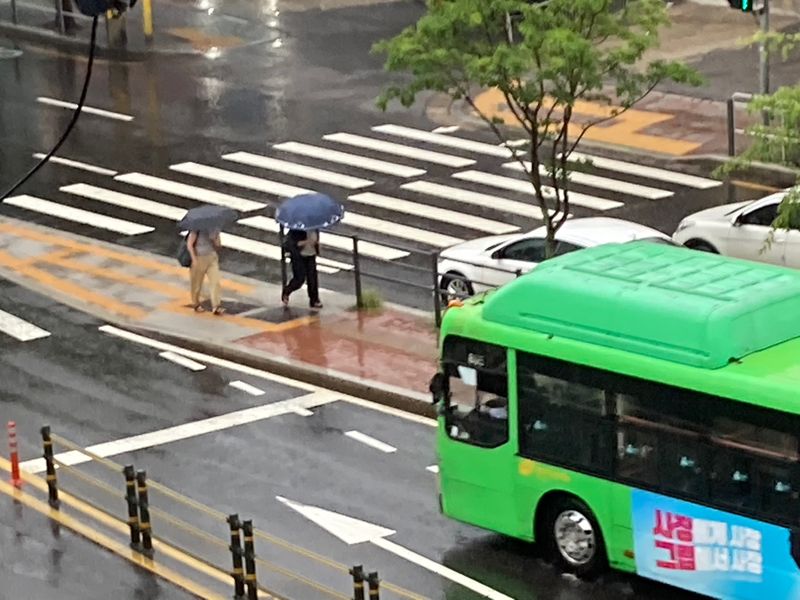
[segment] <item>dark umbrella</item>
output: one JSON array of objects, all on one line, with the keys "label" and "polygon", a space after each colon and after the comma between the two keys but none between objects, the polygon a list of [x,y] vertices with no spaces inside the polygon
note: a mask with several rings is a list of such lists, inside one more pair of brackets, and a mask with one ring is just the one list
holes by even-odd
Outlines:
[{"label": "dark umbrella", "polygon": [[182,230],[195,231],[218,231],[227,225],[236,222],[239,217],[238,213],[234,210],[226,207],[210,205],[203,206],[190,209],[178,223],[178,227]]},{"label": "dark umbrella", "polygon": [[339,222],[344,217],[344,207],[338,202],[326,195],[318,193],[310,193],[296,196],[283,202],[277,210],[275,218],[278,223],[290,229],[307,231],[329,227]]}]

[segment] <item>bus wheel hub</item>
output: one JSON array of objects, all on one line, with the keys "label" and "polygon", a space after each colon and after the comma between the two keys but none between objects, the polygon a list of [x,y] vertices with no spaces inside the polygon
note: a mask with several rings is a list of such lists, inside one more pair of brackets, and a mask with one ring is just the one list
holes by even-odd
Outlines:
[{"label": "bus wheel hub", "polygon": [[595,552],[595,534],[591,523],[587,517],[575,510],[568,510],[559,514],[555,521],[554,529],[556,544],[561,555],[569,563],[575,565],[583,565],[591,561]]}]

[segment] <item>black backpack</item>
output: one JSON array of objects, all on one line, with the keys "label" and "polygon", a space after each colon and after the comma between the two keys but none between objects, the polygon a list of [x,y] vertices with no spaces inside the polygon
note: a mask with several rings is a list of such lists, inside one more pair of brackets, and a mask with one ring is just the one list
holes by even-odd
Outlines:
[{"label": "black backpack", "polygon": [[192,258],[190,252],[189,252],[186,238],[183,238],[180,243],[177,253],[177,259],[179,263],[182,267],[190,267],[192,263]]}]

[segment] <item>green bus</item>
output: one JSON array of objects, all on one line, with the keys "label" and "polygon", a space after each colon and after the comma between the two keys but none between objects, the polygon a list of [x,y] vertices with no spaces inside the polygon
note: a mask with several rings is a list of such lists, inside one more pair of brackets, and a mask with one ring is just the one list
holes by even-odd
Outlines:
[{"label": "green bus", "polygon": [[562,569],[589,578],[610,567],[718,598],[751,600],[800,598],[800,272],[644,241],[591,248],[552,259],[506,286],[447,309],[441,329],[441,369],[430,383],[439,414],[437,441],[441,511],[448,517],[523,540],[537,541]]}]

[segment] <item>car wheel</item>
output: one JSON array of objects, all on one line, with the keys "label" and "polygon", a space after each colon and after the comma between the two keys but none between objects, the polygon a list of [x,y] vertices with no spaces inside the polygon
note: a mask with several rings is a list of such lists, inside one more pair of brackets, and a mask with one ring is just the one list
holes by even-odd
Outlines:
[{"label": "car wheel", "polygon": [[603,537],[599,525],[590,508],[583,502],[573,497],[565,496],[553,501],[546,513],[542,530],[548,556],[562,571],[574,574],[585,579],[591,579],[601,574],[608,567]]},{"label": "car wheel", "polygon": [[718,250],[712,245],[707,242],[700,240],[693,239],[686,242],[685,245],[688,248],[699,251],[712,253],[719,254]]},{"label": "car wheel", "polygon": [[452,300],[461,299],[474,295],[474,290],[470,281],[463,274],[456,272],[449,272],[442,277],[440,286],[442,295],[442,301],[445,305]]}]

